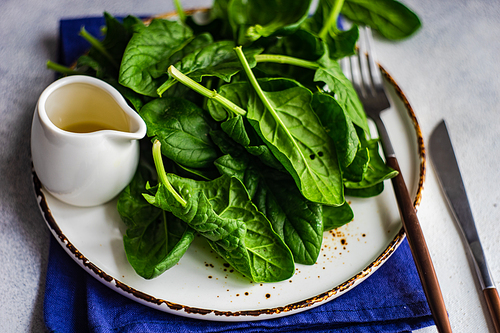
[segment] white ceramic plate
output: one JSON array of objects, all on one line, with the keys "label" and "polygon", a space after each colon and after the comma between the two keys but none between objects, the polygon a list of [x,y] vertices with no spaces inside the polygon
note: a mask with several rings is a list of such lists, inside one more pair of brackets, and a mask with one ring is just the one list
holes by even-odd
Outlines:
[{"label": "white ceramic plate", "polygon": [[[45,192],[33,171],[35,188],[40,208],[50,230],[68,254],[91,275],[115,291],[147,306],[178,315],[217,321],[243,321],[268,319],[296,313],[325,303],[345,293],[363,281],[387,260],[404,238],[400,218],[390,182],[386,182],[385,191],[378,197],[367,199],[350,199],[355,215],[354,221],[341,228],[324,234],[322,249],[316,264],[310,266],[296,265],[296,274],[290,279],[279,283],[261,284],[252,283],[230,268],[201,238],[197,238],[177,265],[156,279],[146,280],[137,275],[127,261],[122,240],[125,229],[116,210],[116,200],[94,208],[79,208],[62,203]],[[392,106],[383,115],[410,192],[415,199],[415,206],[419,203],[425,172],[425,153],[421,133],[413,111],[401,91],[390,77],[386,75]]]}]

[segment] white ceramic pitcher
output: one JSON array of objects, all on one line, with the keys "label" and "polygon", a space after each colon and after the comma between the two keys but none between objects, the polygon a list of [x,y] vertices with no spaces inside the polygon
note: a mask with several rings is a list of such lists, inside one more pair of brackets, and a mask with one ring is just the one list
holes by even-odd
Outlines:
[{"label": "white ceramic pitcher", "polygon": [[115,197],[131,180],[136,170],[139,159],[139,140],[146,135],[146,125],[139,115],[127,105],[126,101],[115,88],[103,81],[89,76],[76,75],[59,79],[46,88],[42,93],[38,101],[33,118],[31,138],[31,150],[34,167],[37,175],[46,190],[62,201],[77,206],[92,206],[104,203]]}]

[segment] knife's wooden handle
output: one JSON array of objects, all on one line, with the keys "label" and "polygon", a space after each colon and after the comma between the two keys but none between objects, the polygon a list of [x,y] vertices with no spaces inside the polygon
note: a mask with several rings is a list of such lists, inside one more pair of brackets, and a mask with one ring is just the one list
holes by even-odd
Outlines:
[{"label": "knife's wooden handle", "polygon": [[423,288],[437,328],[439,332],[452,332],[443,298],[439,284],[420,224],[406,185],[401,172],[397,159],[393,156],[388,156],[386,160],[387,165],[400,172],[396,177],[392,178],[392,182],[394,189],[407,239],[418,271]]},{"label": "knife's wooden handle", "polygon": [[500,300],[498,292],[496,288],[488,288],[483,290],[483,293],[485,297],[489,312],[491,316],[494,325],[495,331],[496,333],[500,333]]}]

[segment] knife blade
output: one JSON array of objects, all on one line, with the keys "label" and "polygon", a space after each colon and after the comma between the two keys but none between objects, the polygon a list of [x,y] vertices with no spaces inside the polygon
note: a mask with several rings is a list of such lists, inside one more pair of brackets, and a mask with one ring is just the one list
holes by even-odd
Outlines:
[{"label": "knife blade", "polygon": [[429,150],[432,161],[442,189],[466,241],[475,266],[475,270],[479,280],[485,297],[489,312],[493,321],[496,332],[500,333],[500,303],[499,296],[487,264],[483,249],[480,242],[464,185],[448,131],[444,119],[432,132],[429,143]]}]

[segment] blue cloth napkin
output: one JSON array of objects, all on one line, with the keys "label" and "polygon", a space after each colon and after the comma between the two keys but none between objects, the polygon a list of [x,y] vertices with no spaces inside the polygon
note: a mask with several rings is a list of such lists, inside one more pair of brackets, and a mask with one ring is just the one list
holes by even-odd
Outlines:
[{"label": "blue cloth napkin", "polygon": [[[70,258],[54,238],[51,239],[44,305],[44,315],[47,328],[52,332],[225,332],[387,332],[408,332],[434,324],[415,268],[407,241],[405,240],[386,263],[361,284],[340,297],[313,309],[300,313],[280,318],[250,322],[214,322],[182,317],[162,312],[139,304],[117,293],[103,284],[87,273]],[[103,18],[81,18],[61,21],[60,29],[60,62],[67,65],[72,63],[90,46],[77,34],[83,24],[94,36],[99,36],[101,27],[104,23]]]}]

